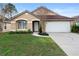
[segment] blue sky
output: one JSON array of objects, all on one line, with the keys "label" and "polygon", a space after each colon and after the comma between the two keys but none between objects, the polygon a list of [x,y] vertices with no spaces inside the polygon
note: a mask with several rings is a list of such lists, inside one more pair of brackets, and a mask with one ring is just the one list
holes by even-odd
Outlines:
[{"label": "blue sky", "polygon": [[41,6],[47,7],[49,9],[61,15],[71,17],[79,15],[79,3],[17,3],[13,5],[17,6],[16,7],[18,11],[19,12],[23,12],[21,11],[27,10],[31,12],[32,11]]}]

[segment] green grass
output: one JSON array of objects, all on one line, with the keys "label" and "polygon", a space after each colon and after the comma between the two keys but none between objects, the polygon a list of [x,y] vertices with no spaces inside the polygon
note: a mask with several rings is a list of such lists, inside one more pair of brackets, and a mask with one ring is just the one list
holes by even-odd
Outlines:
[{"label": "green grass", "polygon": [[0,36],[0,55],[3,56],[42,56],[40,55],[45,56],[61,56],[66,55],[57,45],[54,41],[51,41],[53,40],[49,37],[39,37],[33,36],[30,34],[13,34],[5,33],[1,33]]}]

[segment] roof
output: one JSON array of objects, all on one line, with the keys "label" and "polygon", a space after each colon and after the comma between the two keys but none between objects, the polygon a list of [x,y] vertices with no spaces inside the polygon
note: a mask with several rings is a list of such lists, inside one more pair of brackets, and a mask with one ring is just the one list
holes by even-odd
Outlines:
[{"label": "roof", "polygon": [[43,6],[39,7],[30,13],[33,13],[38,10],[40,9],[44,9],[51,12],[52,13],[56,14],[56,15],[58,14],[54,12],[47,8]]},{"label": "roof", "polygon": [[46,19],[47,21],[52,20],[61,20],[65,21],[65,20],[69,21],[74,20],[74,18],[66,17],[67,16],[55,15],[42,15],[44,16],[39,16],[40,18],[43,17],[45,21]]},{"label": "roof", "polygon": [[79,18],[79,16],[73,16],[75,17],[71,17],[74,18]]},{"label": "roof", "polygon": [[49,11],[54,13],[54,12],[44,7],[40,7],[38,8],[32,12],[30,12],[26,10],[18,14],[11,18],[14,19],[20,16],[21,15],[25,14],[23,13],[28,13],[34,16],[39,19],[42,17],[44,17],[44,20],[48,21],[50,20],[54,21],[52,20],[63,20],[64,21],[65,20],[70,21],[74,19],[75,18],[72,18],[64,16],[58,15],[59,14],[53,15],[37,15],[33,14],[33,12],[41,8],[43,8]]},{"label": "roof", "polygon": [[75,16],[71,18],[75,18],[76,21],[79,21],[79,16]]},{"label": "roof", "polygon": [[14,19],[24,14],[24,13],[28,13],[36,17],[37,17],[37,16],[26,10],[12,17],[12,19]]}]

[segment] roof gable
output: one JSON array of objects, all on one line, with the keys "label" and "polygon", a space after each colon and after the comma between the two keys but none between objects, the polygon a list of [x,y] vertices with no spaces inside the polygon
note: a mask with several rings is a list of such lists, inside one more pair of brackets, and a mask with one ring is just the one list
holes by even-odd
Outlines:
[{"label": "roof gable", "polygon": [[45,7],[41,7],[43,6],[39,7],[33,11],[32,12],[33,14],[38,15],[56,15],[58,14],[54,12]]},{"label": "roof gable", "polygon": [[40,7],[38,8],[32,12],[30,12],[26,10],[18,14],[11,18],[14,19],[25,14],[26,13],[27,13],[39,19],[43,16],[44,17],[46,18],[44,19],[51,19],[49,20],[58,19],[64,19],[62,20],[67,19],[73,19],[75,18],[71,18],[59,15],[60,14],[57,14],[54,12],[44,7]]},{"label": "roof gable", "polygon": [[37,19],[37,16],[33,14],[26,10],[18,14],[11,18],[14,19],[26,13],[28,13],[36,17]]}]

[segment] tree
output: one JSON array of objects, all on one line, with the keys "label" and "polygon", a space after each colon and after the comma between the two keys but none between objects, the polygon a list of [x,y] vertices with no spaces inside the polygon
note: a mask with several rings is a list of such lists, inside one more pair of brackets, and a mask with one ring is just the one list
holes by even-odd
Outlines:
[{"label": "tree", "polygon": [[2,16],[5,18],[3,19],[5,30],[6,28],[6,17],[8,21],[11,20],[12,20],[12,16],[17,12],[15,5],[14,5],[10,3],[6,3],[8,4],[4,4],[2,8]]},{"label": "tree", "polygon": [[12,18],[13,15],[15,15],[13,14],[17,12],[15,5],[14,5],[10,3],[6,4],[5,4],[2,10],[4,14],[4,16],[6,16],[10,21]]},{"label": "tree", "polygon": [[3,29],[3,23],[4,17],[4,13],[2,13],[2,8],[3,10],[4,3],[0,3],[0,31],[4,30]]}]

